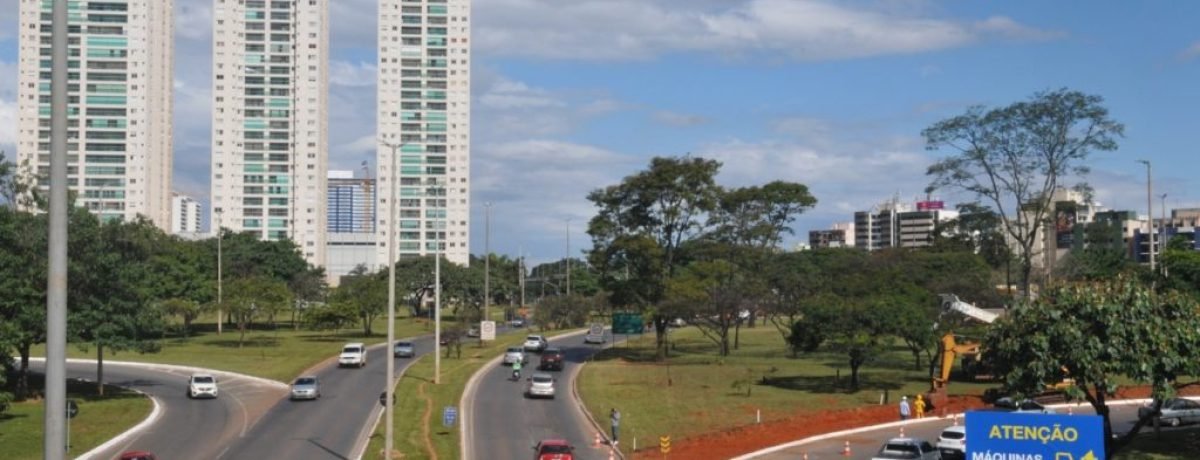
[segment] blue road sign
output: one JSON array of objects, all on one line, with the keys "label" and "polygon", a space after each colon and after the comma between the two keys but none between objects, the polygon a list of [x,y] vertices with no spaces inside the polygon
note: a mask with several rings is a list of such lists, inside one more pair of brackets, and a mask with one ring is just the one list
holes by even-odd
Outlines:
[{"label": "blue road sign", "polygon": [[454,425],[457,417],[457,409],[453,406],[445,406],[443,413],[443,426],[449,427]]},{"label": "blue road sign", "polygon": [[1105,460],[1102,417],[1090,415],[1063,415],[1032,413],[973,411],[966,413],[966,460]]}]

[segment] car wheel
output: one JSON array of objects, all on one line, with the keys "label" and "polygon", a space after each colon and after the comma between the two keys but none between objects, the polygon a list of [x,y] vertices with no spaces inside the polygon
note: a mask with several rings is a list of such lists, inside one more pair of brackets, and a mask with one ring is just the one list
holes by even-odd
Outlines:
[{"label": "car wheel", "polygon": [[1182,421],[1178,418],[1172,418],[1167,420],[1167,424],[1172,427],[1176,427],[1180,426],[1181,422]]}]

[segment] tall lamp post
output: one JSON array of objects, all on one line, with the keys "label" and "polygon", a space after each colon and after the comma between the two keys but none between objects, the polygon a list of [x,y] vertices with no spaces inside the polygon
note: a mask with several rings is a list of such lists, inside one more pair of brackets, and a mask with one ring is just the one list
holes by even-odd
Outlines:
[{"label": "tall lamp post", "polygon": [[[442,219],[439,225],[435,225],[435,286],[434,290],[435,302],[434,310],[435,322],[435,341],[439,348],[441,344],[440,335],[441,286],[440,283],[440,260],[442,255],[441,244],[441,237],[442,229],[440,228],[446,220]],[[440,361],[441,353],[440,348],[435,354],[435,364],[434,385],[440,384]],[[443,185],[439,184],[439,187],[435,188],[437,198],[435,203],[440,204],[446,194],[446,190]],[[445,212],[445,207],[442,205],[442,212]]]},{"label": "tall lamp post", "polygon": [[570,241],[570,223],[571,219],[567,217],[566,222],[566,293],[568,297],[571,295],[571,264]]},{"label": "tall lamp post", "polygon": [[217,298],[217,311],[218,315],[217,322],[217,331],[218,335],[222,335],[223,323],[223,301],[222,295],[223,291],[222,260],[223,227],[222,220],[223,210],[219,208],[214,210],[217,215],[217,242],[218,248],[217,285],[218,289]]},{"label": "tall lamp post", "polygon": [[67,159],[68,59],[68,5],[66,0],[56,0],[51,6],[51,120],[48,229],[48,262],[46,312],[46,354],[44,394],[43,453],[45,460],[63,459],[67,448],[65,434],[66,426],[66,360],[68,260],[68,197],[67,182],[68,176]]},{"label": "tall lamp post", "polygon": [[1155,244],[1152,205],[1152,190],[1151,163],[1147,160],[1136,160],[1146,166],[1147,188],[1147,210],[1148,208],[1147,219],[1148,229],[1147,236],[1149,243],[1148,250],[1149,264],[1151,271],[1155,271]]},{"label": "tall lamp post", "polygon": [[[393,346],[395,339],[395,310],[396,294],[395,290],[396,236],[396,198],[397,166],[399,149],[406,143],[395,144],[379,139],[380,144],[391,149],[392,154],[391,169],[389,173],[388,210],[388,228],[387,235],[389,280],[388,285],[388,304],[387,345],[388,349]],[[394,384],[395,366],[394,359],[389,358],[386,365],[385,398],[385,416],[386,420],[385,429],[385,457],[390,459],[394,444],[393,434],[394,424],[393,418]]]},{"label": "tall lamp post", "polygon": [[492,204],[489,202],[484,202],[485,212],[485,277],[483,307],[483,320],[486,321],[490,318],[488,314],[490,299],[490,222],[491,208]]},{"label": "tall lamp post", "polygon": [[1165,200],[1168,194],[1164,193],[1160,195],[1161,202],[1160,203],[1160,217],[1159,230],[1160,234],[1159,239],[1159,244],[1165,249],[1167,244],[1166,217],[1166,209]]}]

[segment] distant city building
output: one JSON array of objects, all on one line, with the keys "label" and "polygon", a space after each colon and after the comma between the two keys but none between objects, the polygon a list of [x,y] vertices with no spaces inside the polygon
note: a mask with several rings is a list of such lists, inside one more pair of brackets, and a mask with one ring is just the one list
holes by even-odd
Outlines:
[{"label": "distant city building", "polygon": [[[1182,208],[1171,211],[1171,216],[1165,220],[1161,219],[1154,219],[1155,225],[1154,249],[1156,256],[1177,236],[1185,238],[1195,250],[1200,250],[1200,244],[1197,240],[1196,230],[1200,225],[1200,208]],[[1151,238],[1143,220],[1133,235],[1133,246],[1136,251],[1134,260],[1139,263],[1148,264]]]},{"label": "distant city building", "polygon": [[[76,196],[76,205],[85,207],[104,220],[131,220],[142,215],[164,231],[170,228],[171,216],[173,65],[174,19],[173,0],[126,0],[101,2],[71,1],[68,7],[69,55],[67,64],[68,130],[67,137],[68,187]],[[16,164],[30,164],[32,170],[21,172],[35,175],[38,188],[48,189],[51,121],[51,1],[23,0],[19,2],[19,29],[13,30],[19,39],[17,149]]]},{"label": "distant city building", "polygon": [[464,265],[469,263],[470,205],[470,74],[471,0],[446,0],[423,2],[404,0],[379,0],[377,96],[377,132],[380,139],[391,145],[379,145],[377,152],[379,187],[384,192],[396,181],[399,196],[396,241],[387,241],[388,193],[379,193],[378,262],[386,267],[389,250],[394,245],[398,259],[414,258],[438,252],[452,262]]},{"label": "distant city building", "polygon": [[359,265],[363,265],[370,271],[374,271],[378,268],[376,264],[376,236],[372,233],[329,233],[327,238],[326,255],[326,280],[332,286],[337,286],[343,276],[347,275]]},{"label": "distant city building", "polygon": [[202,211],[200,203],[194,199],[188,196],[180,194],[173,194],[172,202],[171,223],[170,232],[173,234],[181,234],[186,233],[193,234],[197,234],[201,231],[200,226]]},{"label": "distant city building", "polygon": [[946,210],[941,207],[926,207],[922,209],[918,206],[919,210],[896,213],[899,246],[903,248],[919,248],[931,246],[942,224],[949,220],[958,218],[958,211]]},{"label": "distant city building", "polygon": [[863,248],[869,251],[895,247],[908,248],[918,248],[931,246],[941,224],[948,220],[958,218],[958,211],[944,210],[945,204],[940,201],[919,201],[912,205],[894,200],[876,206],[870,211],[855,212],[855,219],[852,225],[855,246]]},{"label": "distant city building", "polygon": [[376,180],[369,177],[354,178],[354,171],[329,171],[327,187],[327,232],[332,233],[374,233],[377,219],[376,206]]},{"label": "distant city building", "polygon": [[837,229],[830,229],[828,230],[814,230],[809,232],[809,237],[808,246],[811,248],[836,248],[847,247],[847,234],[845,230]]},{"label": "distant city building", "polygon": [[[1076,240],[1082,237],[1085,226],[1093,221],[1095,214],[1104,209],[1097,203],[1088,201],[1085,195],[1077,191],[1060,187],[1053,192],[1049,205],[1042,215],[1040,237],[1032,241],[1032,264],[1034,269],[1044,271],[1048,267],[1057,267],[1059,262],[1076,245]],[[1005,236],[1014,254],[1019,254],[1021,250],[1015,240],[1005,231]],[[1024,210],[1022,218],[1023,222],[1036,222],[1036,215],[1032,211]]]},{"label": "distant city building", "polygon": [[899,246],[897,222],[897,214],[911,209],[897,200],[892,200],[875,206],[872,210],[855,212],[854,221],[855,246],[871,251]]},{"label": "distant city building", "polygon": [[247,0],[213,0],[212,123],[211,192],[214,224],[219,219],[222,227],[240,233],[250,232],[264,240],[292,240],[309,263],[324,266],[326,230],[326,191],[329,64],[329,0],[287,1]]}]

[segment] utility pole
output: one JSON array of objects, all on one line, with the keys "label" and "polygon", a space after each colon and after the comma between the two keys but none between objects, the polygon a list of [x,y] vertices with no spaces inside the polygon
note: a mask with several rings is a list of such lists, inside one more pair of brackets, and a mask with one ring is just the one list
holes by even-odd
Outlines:
[{"label": "utility pole", "polygon": [[[441,247],[441,225],[435,225],[435,286],[434,290],[435,296],[435,306],[434,310],[435,322],[435,347],[438,347],[435,356],[435,364],[434,385],[440,384],[440,361],[441,354],[440,345],[441,329],[440,331],[441,301],[440,271]],[[437,190],[435,203],[440,204],[446,192],[444,186],[440,186]],[[444,218],[439,224],[444,224]],[[442,213],[446,209],[442,206]]]},{"label": "utility pole", "polygon": [[1166,236],[1166,214],[1167,216],[1165,201],[1168,194],[1164,193],[1160,195],[1161,200],[1160,205],[1160,213],[1161,217],[1159,225],[1160,232],[1159,243],[1165,249],[1167,243]]},{"label": "utility pole", "polygon": [[390,148],[392,153],[391,168],[389,172],[387,245],[388,249],[388,269],[389,273],[388,292],[388,314],[386,354],[387,358],[385,389],[385,416],[386,420],[385,429],[385,458],[391,458],[394,444],[394,413],[393,409],[394,395],[395,362],[391,354],[391,349],[394,345],[395,339],[395,312],[396,292],[395,288],[396,230],[396,192],[398,152],[404,143],[394,144],[381,140],[380,144]]},{"label": "utility pole", "polygon": [[1152,205],[1152,190],[1151,163],[1147,160],[1136,160],[1146,166],[1147,184],[1147,207],[1148,211],[1147,218],[1148,229],[1147,236],[1149,242],[1148,249],[1149,265],[1152,272],[1155,270],[1155,244]]},{"label": "utility pole", "polygon": [[571,295],[571,264],[570,241],[570,223],[571,219],[567,217],[566,224],[566,293],[568,297]]},{"label": "utility pole", "polygon": [[218,277],[217,310],[218,315],[217,322],[217,331],[218,335],[222,335],[223,321],[223,306],[222,299],[223,287],[222,264],[223,225],[222,221],[223,209],[216,209],[218,227],[217,231],[218,259],[217,273]]},{"label": "utility pole", "polygon": [[62,460],[68,448],[65,437],[66,421],[66,331],[68,274],[67,270],[68,212],[67,170],[68,34],[67,0],[55,0],[52,5],[51,138],[48,255],[46,355],[43,456],[47,460]]},{"label": "utility pole", "polygon": [[523,248],[519,248],[518,260],[520,296],[520,308],[524,308],[525,302],[526,273],[524,266]]},{"label": "utility pole", "polygon": [[491,202],[484,202],[485,212],[485,277],[483,309],[483,320],[486,321],[490,318],[488,314],[490,299],[490,229]]}]

